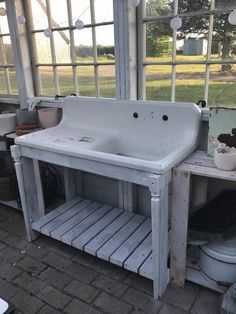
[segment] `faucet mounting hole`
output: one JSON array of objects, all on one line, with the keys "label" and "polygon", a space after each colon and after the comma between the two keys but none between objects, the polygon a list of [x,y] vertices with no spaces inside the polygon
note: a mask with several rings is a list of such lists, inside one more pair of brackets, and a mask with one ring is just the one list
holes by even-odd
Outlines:
[{"label": "faucet mounting hole", "polygon": [[133,115],[134,118],[138,118],[138,113],[136,112],[134,112]]},{"label": "faucet mounting hole", "polygon": [[165,122],[166,121],[168,120],[168,116],[167,115],[163,115],[162,118]]}]

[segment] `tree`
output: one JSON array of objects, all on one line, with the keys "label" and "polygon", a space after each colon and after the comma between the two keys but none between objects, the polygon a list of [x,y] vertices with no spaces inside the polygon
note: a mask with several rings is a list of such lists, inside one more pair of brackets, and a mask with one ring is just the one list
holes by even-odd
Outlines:
[{"label": "tree", "polygon": [[[198,16],[188,16],[188,13],[209,11],[210,7],[210,0],[178,0],[178,10],[179,14],[186,14],[187,17],[183,17],[183,24],[178,32],[177,39],[182,39],[188,37],[197,37],[195,36],[207,37],[209,25],[209,14],[202,14]],[[224,59],[230,58],[231,51],[233,50],[235,44],[236,28],[228,22],[228,13],[214,14],[214,22],[213,41],[221,44],[221,58]],[[152,23],[147,26],[147,52],[151,57],[158,49],[156,46],[158,42],[157,38],[168,35],[171,36],[170,28],[168,24],[170,19],[166,19],[161,23]],[[147,3],[147,13],[152,16],[161,15],[167,16],[172,10],[173,13],[173,0],[149,0]],[[216,0],[216,7],[231,9],[235,8],[235,0]],[[222,72],[232,68],[228,65],[222,65]]]},{"label": "tree", "polygon": [[[169,27],[167,27],[167,23],[168,25],[170,21],[164,20],[159,23],[154,22],[152,23],[148,23],[146,29],[146,41],[147,45],[146,50],[147,56],[152,57],[159,55],[161,55],[163,50],[168,50],[168,36],[171,36],[171,32]],[[165,0],[148,0],[146,3],[146,11],[148,16],[167,16],[170,12],[170,8],[169,1]]]},{"label": "tree", "polygon": [[[224,13],[222,14],[215,14],[214,17],[213,40],[216,43],[220,43],[222,48],[221,49],[221,58],[226,59],[230,58],[230,54],[234,44],[235,40],[236,31],[235,26],[231,25],[228,21],[228,13]],[[178,33],[178,38],[186,38],[186,35],[190,37],[196,35],[206,37],[208,32],[209,24],[209,14],[202,14],[201,16],[195,17],[189,17],[185,18],[182,26]],[[179,14],[186,14],[190,12],[208,11],[210,7],[210,0],[179,0]],[[235,0],[216,0],[216,7],[231,8],[235,7]],[[231,65],[222,65],[222,71],[226,71],[231,69]]]}]

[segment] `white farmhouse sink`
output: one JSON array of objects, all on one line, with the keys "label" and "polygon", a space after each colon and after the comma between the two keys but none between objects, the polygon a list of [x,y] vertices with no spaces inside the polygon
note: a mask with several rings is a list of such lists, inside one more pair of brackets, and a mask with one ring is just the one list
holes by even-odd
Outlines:
[{"label": "white farmhouse sink", "polygon": [[66,97],[63,106],[63,117],[61,123],[55,127],[19,137],[14,141],[18,144],[78,157],[148,171],[155,173],[160,174],[168,170],[189,155],[198,146],[198,139],[201,117],[200,109],[194,104],[190,103],[180,103],[141,101],[107,100],[101,99],[87,99],[76,97]]}]

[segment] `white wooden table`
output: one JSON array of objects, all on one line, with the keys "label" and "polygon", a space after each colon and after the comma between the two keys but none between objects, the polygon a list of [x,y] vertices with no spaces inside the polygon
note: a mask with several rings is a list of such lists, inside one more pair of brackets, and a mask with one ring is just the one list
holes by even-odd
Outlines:
[{"label": "white wooden table", "polygon": [[171,223],[172,227],[171,234],[171,280],[175,285],[183,287],[186,278],[201,284],[206,285],[210,288],[215,288],[206,282],[204,284],[204,279],[191,271],[186,269],[186,255],[187,241],[188,219],[190,203],[191,189],[191,179],[192,175],[197,176],[198,181],[194,191],[195,205],[200,205],[207,201],[207,188],[208,178],[212,178],[232,181],[236,181],[236,171],[223,171],[216,168],[214,164],[213,158],[207,156],[205,152],[201,151],[195,151],[193,154],[177,167],[173,169],[173,191],[172,214],[172,219]]},{"label": "white wooden table", "polygon": [[[84,251],[153,280],[154,298],[160,297],[165,290],[169,281],[168,256],[168,188],[171,177],[171,171],[159,175],[140,170],[77,157],[21,145],[15,145],[10,148],[14,159],[27,233],[29,242],[36,239],[40,233],[44,234]],[[121,208],[115,208],[86,199],[82,195],[78,196],[76,194],[74,169],[97,174],[136,184],[140,184],[148,187],[151,194],[151,219]],[[38,162],[39,160],[63,166],[67,169],[65,176],[67,188],[67,199],[66,203],[49,213],[45,215],[43,196]]]}]

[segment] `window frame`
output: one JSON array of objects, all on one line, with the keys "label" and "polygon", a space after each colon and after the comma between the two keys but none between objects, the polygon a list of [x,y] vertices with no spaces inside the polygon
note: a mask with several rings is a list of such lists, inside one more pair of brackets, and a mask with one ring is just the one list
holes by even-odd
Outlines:
[{"label": "window frame", "polygon": [[[50,36],[50,41],[52,61],[51,63],[38,63],[35,57],[37,52],[36,46],[34,38],[34,34],[43,33],[45,29],[33,29],[33,25],[31,7],[30,0],[26,1],[25,9],[27,17],[29,24],[28,38],[31,49],[32,57],[32,64],[35,82],[35,91],[36,97],[51,97],[47,95],[43,95],[39,70],[41,66],[52,67],[55,85],[55,91],[57,95],[60,95],[60,89],[58,73],[58,67],[62,66],[67,68],[67,66],[72,68],[73,78],[73,83],[74,93],[79,96],[80,96],[79,86],[78,82],[78,78],[77,67],[80,66],[86,67],[87,66],[94,66],[94,71],[95,93],[94,97],[99,97],[99,77],[98,70],[99,66],[116,66],[116,61],[103,62],[98,60],[97,54],[96,27],[110,25],[114,25],[114,21],[95,23],[95,9],[94,0],[90,0],[91,24],[85,24],[83,28],[91,28],[92,33],[93,53],[93,62],[77,62],[74,53],[73,54],[74,49],[70,49],[71,62],[66,63],[56,62],[55,49],[55,44],[54,35]],[[64,27],[53,27],[50,4],[50,0],[46,0],[47,15],[48,23],[49,28],[51,28],[52,32],[59,31],[69,31],[70,41],[74,48],[75,47],[74,38],[74,31],[76,28],[73,24],[71,0],[67,0],[68,18],[68,26]]]},{"label": "window frame", "polygon": [[[7,62],[7,57],[5,49],[5,45],[3,41],[4,37],[10,37],[12,53],[13,53],[12,36],[11,38],[9,18],[6,9],[6,15],[9,28],[9,32],[7,33],[2,33],[0,27],[0,49],[2,53],[2,57],[3,61],[0,65],[0,68],[3,69],[3,74],[5,82],[6,92],[7,93],[2,93],[0,94],[0,98],[10,101],[10,103],[14,103],[13,99],[17,99],[18,98],[18,94],[12,93],[12,88],[11,84],[10,77],[9,69],[14,69],[16,74],[16,69],[15,64]],[[0,5],[3,2],[7,8],[7,6],[6,1],[2,0],[4,1],[0,1]]]},{"label": "window frame", "polygon": [[[204,80],[204,94],[203,98],[208,106],[210,71],[210,65],[217,65],[236,64],[236,59],[226,60],[215,60],[211,58],[212,41],[213,35],[214,16],[224,13],[230,13],[233,9],[220,9],[215,7],[215,0],[211,0],[209,10],[195,12],[182,14],[178,14],[178,0],[174,0],[174,8],[173,13],[167,16],[154,16],[146,17],[146,4],[145,0],[141,0],[138,10],[138,16],[137,31],[139,35],[138,40],[137,52],[138,56],[138,67],[139,71],[138,80],[138,99],[146,99],[146,66],[155,65],[167,65],[171,66],[171,102],[175,102],[176,90],[176,66],[181,65],[205,65]],[[176,60],[176,53],[177,31],[173,29],[172,56],[170,61],[155,61],[151,62],[145,61],[146,53],[146,24],[149,23],[172,18],[177,16],[181,18],[199,16],[200,14],[209,15],[209,23],[207,41],[207,51],[205,60],[193,61],[187,61]]]}]

